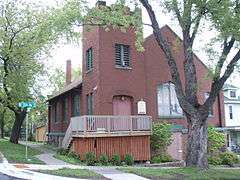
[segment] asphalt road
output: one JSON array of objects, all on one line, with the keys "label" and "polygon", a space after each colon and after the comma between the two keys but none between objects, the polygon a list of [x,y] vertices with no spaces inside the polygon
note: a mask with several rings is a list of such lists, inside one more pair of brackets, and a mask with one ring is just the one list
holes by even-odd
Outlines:
[{"label": "asphalt road", "polygon": [[13,177],[8,176],[1,173],[0,174],[0,180],[24,180],[22,179],[21,179]]}]

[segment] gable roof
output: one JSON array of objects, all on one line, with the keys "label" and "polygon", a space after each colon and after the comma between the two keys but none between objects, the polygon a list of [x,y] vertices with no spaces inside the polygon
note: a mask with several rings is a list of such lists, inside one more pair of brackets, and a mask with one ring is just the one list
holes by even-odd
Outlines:
[{"label": "gable roof", "polygon": [[82,83],[82,79],[83,78],[79,77],[78,78],[69,84],[65,86],[65,87],[60,90],[56,92],[48,98],[48,101],[54,99],[56,97],[68,92],[69,91],[80,86]]},{"label": "gable roof", "polygon": [[[174,34],[175,38],[178,38],[181,42],[182,44],[183,42],[182,38],[179,37],[167,24],[163,26],[160,28],[160,31],[163,32],[165,28],[166,29],[169,30],[172,34],[173,36]],[[206,69],[210,69],[206,66],[207,65],[203,63],[197,55],[193,52],[194,58],[196,58],[196,60],[200,62]],[[145,38],[144,41],[144,42],[148,40],[149,38],[153,37],[155,40],[154,34],[151,34]],[[164,37],[164,34],[163,35]]]}]

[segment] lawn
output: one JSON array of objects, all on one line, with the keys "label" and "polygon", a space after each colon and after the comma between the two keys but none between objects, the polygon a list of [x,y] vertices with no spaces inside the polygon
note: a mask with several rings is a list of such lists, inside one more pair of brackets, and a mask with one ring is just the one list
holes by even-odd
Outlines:
[{"label": "lawn", "polygon": [[96,179],[101,178],[102,180],[103,176],[101,176],[101,175],[89,170],[85,169],[75,169],[65,168],[61,168],[63,169],[53,170],[41,170],[38,172],[54,175],[67,177],[82,178],[92,178]]},{"label": "lawn", "polygon": [[14,163],[23,163],[40,164],[44,164],[44,163],[34,156],[41,154],[41,151],[28,147],[28,158],[31,160],[26,160],[25,157],[25,146],[24,146],[20,144],[14,144],[9,142],[9,140],[5,139],[0,139],[0,152],[2,152],[5,157],[6,157],[9,162]]},{"label": "lawn", "polygon": [[212,168],[208,170],[202,171],[198,169],[194,168],[173,168],[169,169],[161,168],[119,168],[119,170],[130,173],[132,173],[152,179],[157,180],[176,180],[180,179],[189,180],[222,180],[227,179],[229,180],[240,179],[240,170],[238,169],[216,169]]},{"label": "lawn", "polygon": [[61,160],[70,164],[79,165],[84,165],[84,164],[80,159],[65,155],[62,155],[58,153],[54,155],[55,158]]}]

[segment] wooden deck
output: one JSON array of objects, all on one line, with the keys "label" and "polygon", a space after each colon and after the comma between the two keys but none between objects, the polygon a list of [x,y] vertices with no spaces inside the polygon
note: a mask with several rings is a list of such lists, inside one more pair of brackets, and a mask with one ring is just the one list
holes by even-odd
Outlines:
[{"label": "wooden deck", "polygon": [[101,154],[107,154],[110,159],[114,154],[116,154],[120,155],[121,159],[122,160],[123,160],[126,154],[131,154],[134,158],[135,161],[145,161],[150,160],[150,136],[144,136],[136,136],[114,137],[109,137],[87,138],[73,138],[73,140],[72,151],[73,151],[79,154],[82,160],[84,159],[84,155],[88,152],[93,152],[95,153],[97,158],[99,158]]},{"label": "wooden deck", "polygon": [[150,116],[80,116],[78,117],[73,117],[67,130],[64,138],[62,142],[62,147],[66,149],[72,144],[71,149],[79,154],[83,157],[84,154],[88,152],[95,152],[98,158],[102,153],[106,153],[110,158],[113,154],[119,154],[123,158],[128,153],[133,155],[135,160],[142,161],[150,159],[150,141],[151,129],[152,121]]}]

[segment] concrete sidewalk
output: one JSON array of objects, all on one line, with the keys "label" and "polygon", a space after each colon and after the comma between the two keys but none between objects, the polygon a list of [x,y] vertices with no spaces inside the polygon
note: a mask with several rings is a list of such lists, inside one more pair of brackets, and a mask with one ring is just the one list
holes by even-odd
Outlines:
[{"label": "concrete sidewalk", "polygon": [[88,169],[93,171],[104,176],[104,177],[114,180],[149,180],[146,178],[142,177],[135,174],[127,173],[117,170],[116,167],[88,167]]},{"label": "concrete sidewalk", "polygon": [[[43,151],[44,153],[35,157],[39,158],[42,161],[46,163],[46,165],[38,165],[24,164],[22,168],[26,170],[47,170],[45,169],[52,170],[64,168],[79,169],[88,169],[100,174],[106,178],[114,180],[123,180],[121,179],[128,180],[147,180],[147,179],[134,174],[122,172],[116,169],[116,167],[109,167],[89,166],[84,166],[72,165],[63,161],[57,159],[53,157],[54,153],[53,151],[49,150],[45,150],[45,149],[40,146],[42,145],[32,143],[28,143],[29,148],[30,147],[39,149]],[[21,144],[24,144],[24,142],[21,142]]]},{"label": "concrete sidewalk", "polygon": [[[27,167],[29,166],[35,166],[35,170],[39,169],[39,168],[36,167],[42,166],[40,169],[48,169],[50,168],[46,165],[31,165],[25,164],[27,165],[21,164],[16,165],[10,164],[9,164],[7,160],[3,157],[3,161],[4,162],[0,163],[0,173],[4,174],[8,176],[17,178],[21,179],[42,180],[76,180],[80,178],[73,178],[63,177],[46,174],[36,172],[28,170],[32,168]],[[58,169],[63,167],[51,167],[54,169]],[[22,167],[20,168],[18,168],[14,166]],[[80,167],[79,167],[77,168],[82,168]],[[71,168],[70,166],[69,168]]]}]

